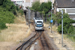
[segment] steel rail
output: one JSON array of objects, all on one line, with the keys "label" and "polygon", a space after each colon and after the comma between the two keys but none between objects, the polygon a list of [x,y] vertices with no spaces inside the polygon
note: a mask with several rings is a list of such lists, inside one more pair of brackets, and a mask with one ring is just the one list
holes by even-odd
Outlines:
[{"label": "steel rail", "polygon": [[43,49],[44,50],[50,50],[48,45],[43,34],[42,35],[40,38],[40,41],[42,45]]},{"label": "steel rail", "polygon": [[[15,50],[23,50],[24,49],[25,50],[30,46],[40,37],[42,33],[39,34],[40,33],[36,32],[36,34],[28,40],[25,42]],[[38,33],[39,35],[37,36]],[[27,45],[27,46],[26,47],[26,45]],[[24,46],[25,46],[25,47],[24,48]]]},{"label": "steel rail", "polygon": [[29,40],[36,36],[36,34],[33,36],[21,45],[15,50],[17,50],[21,48],[21,47],[27,43],[28,43]]},{"label": "steel rail", "polygon": [[40,31],[38,34],[37,32],[38,36],[27,46],[24,50],[26,50],[29,46],[29,49],[27,50],[29,50],[31,46],[42,34]]}]

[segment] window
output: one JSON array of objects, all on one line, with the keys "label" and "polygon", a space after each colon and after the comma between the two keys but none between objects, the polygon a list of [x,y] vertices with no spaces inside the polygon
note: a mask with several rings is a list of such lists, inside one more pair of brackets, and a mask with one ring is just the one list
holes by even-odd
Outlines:
[{"label": "window", "polygon": [[43,23],[41,21],[37,21],[37,23]]},{"label": "window", "polygon": [[37,24],[36,27],[43,27],[43,25],[41,24]]},{"label": "window", "polygon": [[19,4],[23,4],[24,1],[18,1],[15,3]]},{"label": "window", "polygon": [[75,9],[67,9],[67,13],[75,13]]}]

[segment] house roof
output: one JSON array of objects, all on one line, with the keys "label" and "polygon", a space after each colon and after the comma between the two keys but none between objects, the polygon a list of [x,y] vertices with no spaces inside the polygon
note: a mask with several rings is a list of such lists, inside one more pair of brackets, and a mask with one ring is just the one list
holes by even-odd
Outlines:
[{"label": "house roof", "polygon": [[75,8],[75,0],[55,0],[56,3],[58,8]]}]

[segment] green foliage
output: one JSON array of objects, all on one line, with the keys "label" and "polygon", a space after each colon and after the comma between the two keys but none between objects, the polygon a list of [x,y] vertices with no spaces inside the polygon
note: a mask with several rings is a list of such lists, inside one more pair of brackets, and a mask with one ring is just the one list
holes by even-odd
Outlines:
[{"label": "green foliage", "polygon": [[71,40],[75,42],[75,31],[75,27],[73,29],[74,31],[71,32],[73,33],[67,34],[67,37],[71,39]]},{"label": "green foliage", "polygon": [[14,6],[13,2],[10,1],[12,0],[4,0],[3,3],[3,7],[4,7],[8,10],[12,10],[14,8],[15,10],[15,4]]},{"label": "green foliage", "polygon": [[[11,0],[3,0],[2,2],[4,3],[1,6],[6,9],[7,11],[10,11],[13,12],[14,15],[16,15],[16,6],[13,4],[13,2],[11,2]],[[15,13],[14,13],[15,12]]]},{"label": "green foliage", "polygon": [[63,18],[69,18],[69,15],[66,13],[64,13],[63,16]]},{"label": "green foliage", "polygon": [[12,12],[6,11],[5,12],[5,8],[3,11],[3,8],[0,8],[0,22],[7,23],[13,23],[14,21],[14,16]]},{"label": "green foliage", "polygon": [[[68,14],[66,13],[63,14],[63,19],[64,25],[70,23],[68,24],[75,22],[74,20],[70,19]],[[62,18],[61,20],[62,16],[61,12],[56,12],[58,13],[54,16],[53,20],[55,20],[58,24],[62,24],[61,23]]]},{"label": "green foliage", "polygon": [[55,16],[54,20],[59,24],[61,24],[61,12],[58,12]]},{"label": "green foliage", "polygon": [[62,27],[61,29],[62,25],[59,25],[58,28],[58,32],[61,33],[62,31]]},{"label": "green foliage", "polygon": [[16,6],[16,10],[19,10],[18,6]]},{"label": "green foliage", "polygon": [[35,2],[34,2],[31,9],[35,11],[40,11],[45,14],[46,14],[51,10],[52,6],[51,7],[52,3],[50,2],[46,2],[48,3],[43,2],[41,5],[39,1]]},{"label": "green foliage", "polygon": [[0,29],[2,29],[6,28],[5,24],[8,23],[13,23],[14,21],[14,16],[12,12],[6,11],[4,11],[6,10],[0,7]]},{"label": "green foliage", "polygon": [[52,4],[51,2],[43,2],[41,5],[40,2],[36,1],[38,2],[34,2],[31,9],[35,11],[37,11],[43,14],[44,14],[45,20],[46,22],[46,15],[50,10],[51,12]]},{"label": "green foliage", "polygon": [[53,4],[50,2],[46,2],[48,3],[43,2],[40,6],[40,11],[44,11],[46,15],[51,9],[53,7],[51,5]]},{"label": "green foliage", "polygon": [[0,29],[4,29],[8,27],[4,24],[6,23],[0,23]]},{"label": "green foliage", "polygon": [[19,10],[18,12],[22,14],[20,15],[23,15],[23,10]]},{"label": "green foliage", "polygon": [[32,9],[36,10],[34,11],[39,11],[40,9],[40,2],[38,1],[34,2],[32,5]]},{"label": "green foliage", "polygon": [[[74,28],[72,25],[68,26],[70,25],[65,25],[64,27],[63,25],[63,30],[64,34],[71,34],[73,32]],[[58,32],[61,33],[62,31],[62,25],[59,25],[58,28]]]},{"label": "green foliage", "polygon": [[[67,34],[67,37],[74,41],[75,41],[75,28],[70,24],[75,23],[75,21],[69,18],[69,15],[67,13],[63,13],[63,32],[66,36]],[[62,33],[62,28],[61,19],[62,21],[61,17],[62,17],[61,14],[62,16],[61,12],[59,12],[53,17],[53,21],[54,20],[59,24],[61,24],[57,27],[59,28],[57,29],[60,34]]]},{"label": "green foliage", "polygon": [[5,0],[0,0],[0,5],[3,5],[3,1]]},{"label": "green foliage", "polygon": [[16,16],[16,6],[10,1],[12,0],[1,0],[0,3],[0,29],[2,29],[6,28],[6,25],[4,24],[9,23],[13,23],[14,21],[14,13]]},{"label": "green foliage", "polygon": [[[70,24],[74,21],[70,19],[68,14],[64,13],[63,16],[63,29],[64,34],[68,33],[69,35],[72,31],[73,32],[74,29],[72,25]],[[61,24],[61,19],[62,21],[61,17],[61,13],[59,13],[61,12],[57,13],[56,18],[57,16],[56,21],[60,24]],[[62,26],[60,25],[58,27],[58,32],[60,32],[61,34],[62,29],[61,28]]]}]

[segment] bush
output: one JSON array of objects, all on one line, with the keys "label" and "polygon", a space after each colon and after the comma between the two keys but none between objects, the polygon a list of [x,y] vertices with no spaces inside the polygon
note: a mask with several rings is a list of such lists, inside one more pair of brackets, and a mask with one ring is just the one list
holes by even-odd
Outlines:
[{"label": "bush", "polygon": [[3,9],[2,12],[0,8],[0,22],[7,23],[13,23],[14,21],[14,16],[12,12],[7,11],[3,12],[5,11]]},{"label": "bush", "polygon": [[19,10],[18,12],[21,13],[22,16],[24,12],[22,11],[24,10]]},{"label": "bush", "polygon": [[17,10],[16,6],[13,4],[14,3],[10,1],[12,0],[1,0],[0,3],[0,29],[2,29],[6,28],[6,25],[4,24],[9,23],[13,23],[14,21],[14,17],[15,19],[14,15],[18,15],[16,13],[16,8]]},{"label": "bush", "polygon": [[[70,19],[68,14],[63,14],[63,30],[64,34],[68,33],[69,35],[72,31],[73,32],[74,29],[72,25],[70,24],[74,21]],[[61,30],[62,26],[60,24],[58,27],[58,32],[61,33],[62,29]],[[60,22],[57,22],[61,24],[61,19],[56,20]]]},{"label": "bush", "polygon": [[4,29],[7,28],[5,24],[6,23],[0,23],[0,29]]},{"label": "bush", "polygon": [[3,5],[3,0],[0,0],[0,5]]},{"label": "bush", "polygon": [[61,29],[62,25],[59,25],[58,28],[58,32],[61,33],[62,31],[62,27]]},{"label": "bush", "polygon": [[13,23],[14,22],[14,18],[15,18],[13,13],[8,11],[7,10],[2,8],[1,6],[0,8],[0,29],[2,29],[6,28],[6,25],[4,24],[9,23]]},{"label": "bush", "polygon": [[[13,2],[11,2],[11,0],[3,0],[3,4],[2,5],[3,8],[5,8],[7,11],[10,11],[13,12],[14,15],[18,15],[16,14],[16,10],[17,9],[16,6],[13,3]],[[15,13],[14,13],[15,12]]]},{"label": "bush", "polygon": [[17,5],[16,8],[17,11],[21,9],[20,8],[19,9]]}]

